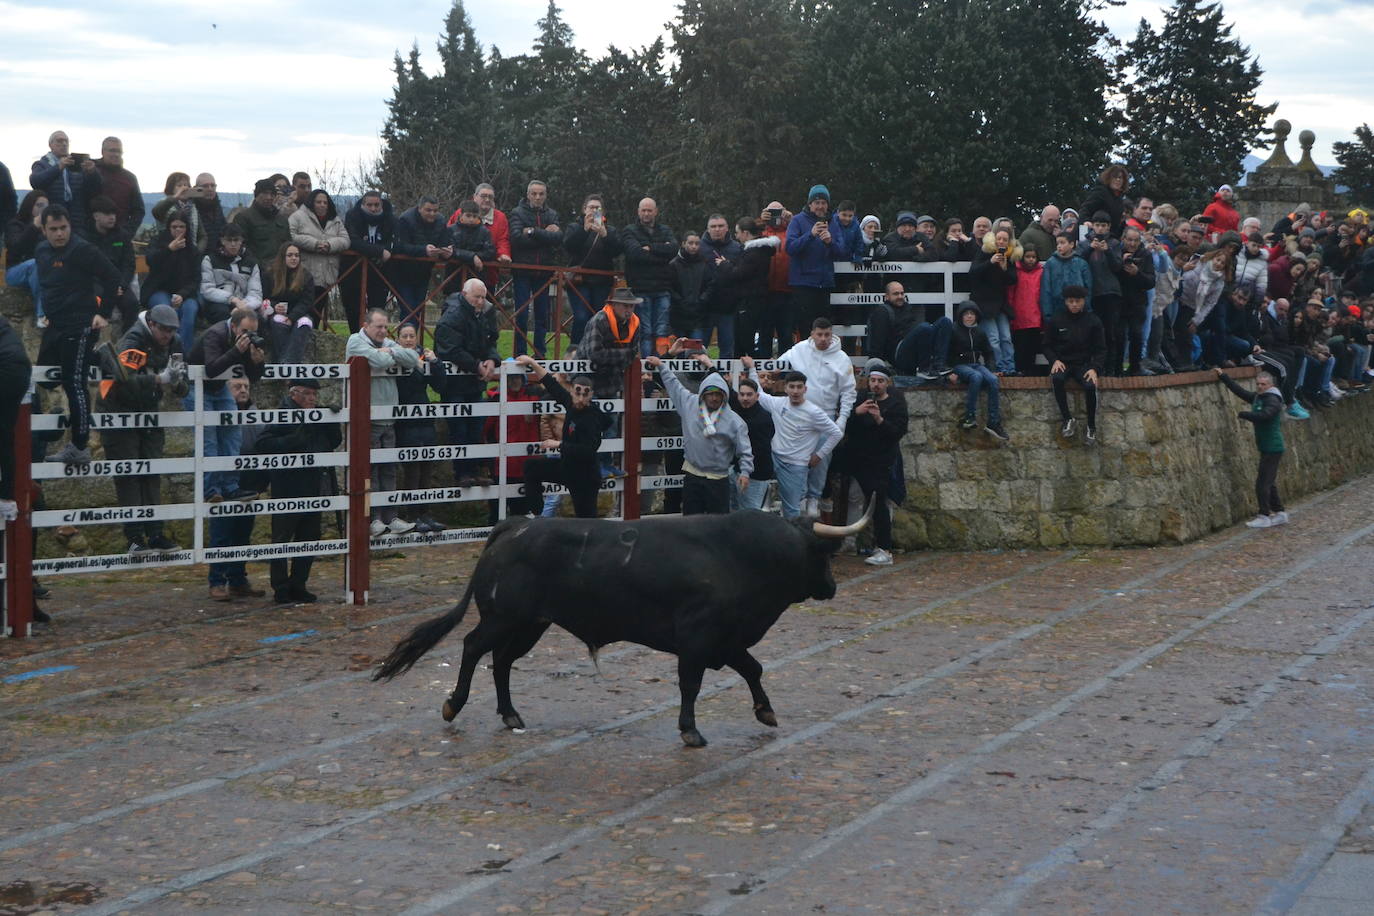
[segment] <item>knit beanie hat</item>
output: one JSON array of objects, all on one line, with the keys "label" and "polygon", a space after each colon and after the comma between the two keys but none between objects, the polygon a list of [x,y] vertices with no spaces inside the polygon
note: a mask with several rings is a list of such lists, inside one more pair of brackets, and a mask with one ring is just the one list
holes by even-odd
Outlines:
[{"label": "knit beanie hat", "polygon": [[818,199],[823,199],[829,204],[831,197],[828,187],[822,184],[813,185],[808,193],[808,204]]}]

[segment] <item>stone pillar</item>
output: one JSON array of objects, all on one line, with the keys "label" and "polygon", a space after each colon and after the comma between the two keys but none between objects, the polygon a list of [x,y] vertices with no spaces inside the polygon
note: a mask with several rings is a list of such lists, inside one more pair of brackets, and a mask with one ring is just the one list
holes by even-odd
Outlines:
[{"label": "stone pillar", "polygon": [[1332,183],[1323,176],[1311,157],[1311,148],[1315,141],[1315,134],[1309,130],[1302,131],[1298,138],[1303,150],[1302,159],[1295,165],[1286,152],[1285,142],[1291,131],[1291,123],[1281,118],[1273,124],[1274,146],[1270,157],[1247,176],[1246,186],[1237,193],[1237,205],[1243,217],[1254,216],[1259,218],[1266,233],[1279,218],[1294,210],[1301,203],[1307,203],[1316,211],[1333,208],[1336,202]]}]

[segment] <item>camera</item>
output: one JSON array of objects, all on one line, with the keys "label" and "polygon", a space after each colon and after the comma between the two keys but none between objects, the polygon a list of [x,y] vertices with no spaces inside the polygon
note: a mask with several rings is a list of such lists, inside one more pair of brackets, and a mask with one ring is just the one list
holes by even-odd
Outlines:
[{"label": "camera", "polygon": [[1108,233],[1094,233],[1094,239],[1098,241],[1105,241],[1108,237]]},{"label": "camera", "polygon": [[247,338],[251,346],[263,349],[266,347],[266,342],[264,337],[254,332],[248,332],[244,331],[243,336]]},{"label": "camera", "polygon": [[783,211],[782,208],[768,208],[767,212],[769,213],[770,221],[771,225],[776,227],[781,225],[781,219]]}]

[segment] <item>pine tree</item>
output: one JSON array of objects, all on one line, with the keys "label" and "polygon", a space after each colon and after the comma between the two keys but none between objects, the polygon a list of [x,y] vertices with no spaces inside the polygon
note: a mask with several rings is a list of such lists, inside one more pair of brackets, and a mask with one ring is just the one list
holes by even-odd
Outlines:
[{"label": "pine tree", "polygon": [[1340,167],[1329,176],[1338,187],[1343,187],[1350,202],[1358,206],[1374,206],[1374,133],[1367,122],[1354,130],[1355,141],[1340,141],[1333,144],[1334,155]]},{"label": "pine tree", "polygon": [[1175,0],[1158,34],[1142,19],[1135,38],[1129,43],[1122,64],[1133,74],[1125,86],[1125,163],[1130,172],[1132,190],[1175,203],[1182,210],[1198,210],[1221,184],[1237,182],[1243,172],[1243,158],[1269,133],[1264,124],[1276,105],[1261,106],[1255,101],[1263,72],[1248,48],[1233,36],[1220,3],[1206,3],[1199,0]]}]

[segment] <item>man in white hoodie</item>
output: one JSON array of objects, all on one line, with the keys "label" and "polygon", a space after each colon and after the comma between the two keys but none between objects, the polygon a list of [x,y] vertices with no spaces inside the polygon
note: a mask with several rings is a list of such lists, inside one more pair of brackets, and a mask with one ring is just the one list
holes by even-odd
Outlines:
[{"label": "man in white hoodie", "polygon": [[[806,377],[806,399],[822,409],[840,430],[844,429],[856,400],[856,387],[851,359],[842,349],[840,340],[834,336],[832,322],[823,316],[815,319],[809,337],[796,344],[780,357],[791,370],[800,372]],[[818,464],[810,468],[801,508],[802,514],[811,517],[819,516],[819,502],[827,479],[830,457],[828,452]]]}]

